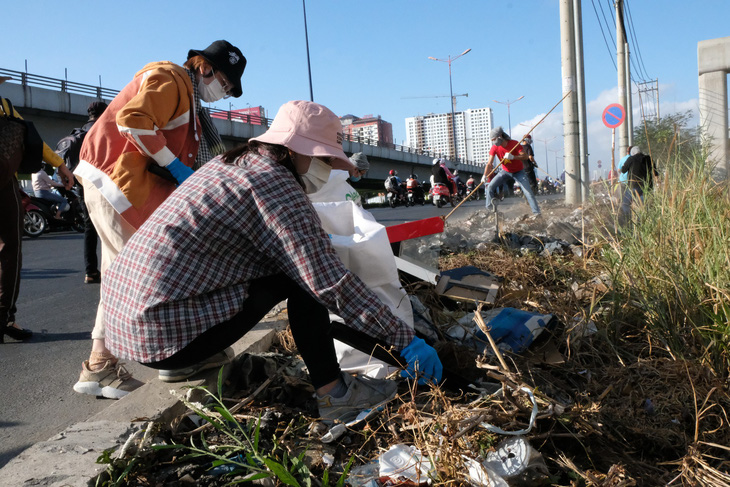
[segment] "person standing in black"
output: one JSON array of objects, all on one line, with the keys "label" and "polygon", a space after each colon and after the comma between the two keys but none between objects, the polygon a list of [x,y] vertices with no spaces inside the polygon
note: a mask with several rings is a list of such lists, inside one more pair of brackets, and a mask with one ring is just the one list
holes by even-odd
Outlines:
[{"label": "person standing in black", "polygon": [[[4,342],[5,336],[22,341],[29,340],[33,335],[32,331],[23,328],[16,323],[17,301],[19,292],[22,263],[22,239],[24,212],[16,173],[22,163],[12,154],[10,158],[4,157],[0,159],[0,344]],[[56,168],[66,189],[70,189],[73,185],[74,177],[64,164],[62,159],[44,142],[38,153],[38,158]],[[12,105],[10,100],[0,97],[0,117],[15,118],[22,118]],[[26,157],[31,149],[24,144],[22,151]],[[0,84],[12,78],[0,76]]]},{"label": "person standing in black", "polygon": [[628,173],[627,183],[627,187],[623,194],[622,202],[619,221],[624,224],[629,216],[634,195],[635,195],[643,202],[645,192],[650,191],[653,187],[653,179],[659,175],[650,156],[642,153],[638,146],[634,146],[631,151],[631,155],[626,160],[620,169],[621,173]]},{"label": "person standing in black", "polygon": [[538,187],[535,169],[537,166],[534,155],[534,151],[532,147],[532,138],[530,134],[527,134],[521,142],[523,150],[527,153],[529,159],[523,161],[524,169],[529,181],[533,194],[538,195]]},{"label": "person standing in black", "polygon": [[[96,101],[89,104],[87,111],[89,119],[81,128],[74,129],[70,135],[59,141],[56,151],[62,157],[69,170],[73,171],[79,163],[79,156],[82,143],[86,134],[106,109],[108,105],[101,101]],[[79,195],[79,201],[84,220],[84,250],[85,272],[85,283],[100,283],[101,279],[97,253],[98,235],[89,215],[85,202],[83,187],[77,183],[76,188]]]}]

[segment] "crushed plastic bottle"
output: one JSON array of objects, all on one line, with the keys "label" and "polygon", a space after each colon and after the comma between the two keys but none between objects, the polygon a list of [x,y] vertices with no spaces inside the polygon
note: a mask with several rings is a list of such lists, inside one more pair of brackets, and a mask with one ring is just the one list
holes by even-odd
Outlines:
[{"label": "crushed plastic bottle", "polygon": [[423,459],[421,451],[413,446],[408,446],[401,444],[393,445],[393,446],[379,457],[379,472],[381,477],[400,480],[405,479],[419,484],[427,481],[430,465],[427,459]]},{"label": "crushed plastic bottle", "polygon": [[520,436],[515,436],[499,443],[494,451],[488,453],[483,466],[492,471],[504,479],[511,485],[536,485],[540,480],[549,476],[549,472],[541,454],[531,446],[525,438]]}]

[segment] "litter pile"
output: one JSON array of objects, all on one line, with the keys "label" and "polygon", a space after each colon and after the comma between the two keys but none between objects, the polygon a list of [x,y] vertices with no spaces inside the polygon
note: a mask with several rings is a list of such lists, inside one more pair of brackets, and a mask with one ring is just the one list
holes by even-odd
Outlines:
[{"label": "litter pile", "polygon": [[283,332],[269,353],[243,356],[234,366],[229,382],[208,393],[198,392],[184,399],[190,410],[172,424],[148,428],[143,440],[111,463],[110,478],[124,477],[126,485],[191,485],[214,486],[249,481],[262,485],[462,485],[487,486],[566,485],[730,485],[730,399],[728,385],[697,363],[679,360],[649,341],[641,323],[614,324],[603,302],[612,284],[590,255],[570,215],[556,216],[553,221],[518,221],[486,240],[490,218],[477,216],[457,227],[450,224],[445,233],[414,244],[411,253],[422,257],[439,247],[440,281],[436,284],[410,279],[406,283],[417,332],[435,344],[445,368],[454,374],[437,387],[423,387],[399,378],[399,396],[376,411],[366,411],[354,422],[329,429],[317,421],[313,391],[289,333]]}]

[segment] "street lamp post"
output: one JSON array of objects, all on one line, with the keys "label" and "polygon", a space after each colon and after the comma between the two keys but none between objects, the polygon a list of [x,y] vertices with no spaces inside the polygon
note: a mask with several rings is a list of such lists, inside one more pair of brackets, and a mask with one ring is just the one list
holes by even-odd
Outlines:
[{"label": "street lamp post", "polygon": [[548,139],[539,139],[535,138],[535,140],[543,142],[545,146],[545,152],[546,156],[545,159],[546,164],[546,168],[547,170],[548,154],[548,150],[547,146],[548,142],[549,142],[556,138],[558,136],[554,136]]},{"label": "street lamp post", "polygon": [[510,109],[510,105],[524,98],[524,95],[512,101],[507,100],[506,102],[502,102],[497,100],[493,100],[494,102],[507,105],[508,113],[508,130],[510,133],[509,135],[511,136],[511,122]]},{"label": "street lamp post", "polygon": [[[558,169],[558,158],[557,154],[563,150],[562,148],[558,149],[550,149],[550,152],[554,152],[555,154],[555,172],[557,175]],[[549,175],[549,169],[547,172],[548,172]],[[553,176],[556,177],[558,176]]]},{"label": "street lamp post", "polygon": [[312,78],[309,48],[307,27],[306,10],[305,0],[302,0],[305,32],[305,40],[307,56],[308,71],[309,77],[310,99],[311,103],[314,101],[313,94]]},{"label": "street lamp post", "polygon": [[452,117],[451,122],[452,126],[452,130],[453,148],[454,152],[452,155],[456,160],[457,154],[457,144],[456,137],[455,120],[454,99],[452,86],[451,63],[457,59],[471,51],[470,47],[457,56],[453,57],[453,58],[449,55],[448,59],[439,59],[432,57],[428,57],[428,59],[436,61],[447,62],[449,67],[450,94],[451,102],[451,113]]}]

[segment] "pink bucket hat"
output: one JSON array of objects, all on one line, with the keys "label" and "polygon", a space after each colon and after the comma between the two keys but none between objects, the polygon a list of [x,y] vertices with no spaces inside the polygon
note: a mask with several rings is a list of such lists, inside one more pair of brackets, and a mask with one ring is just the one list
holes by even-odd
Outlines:
[{"label": "pink bucket hat", "polygon": [[333,112],[324,106],[313,102],[297,100],[288,102],[281,106],[270,127],[263,135],[249,139],[261,142],[285,146],[292,151],[300,154],[316,157],[333,157],[337,160],[332,162],[332,168],[350,171],[355,168],[342,149],[343,134],[341,121]]}]

